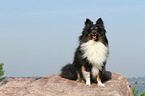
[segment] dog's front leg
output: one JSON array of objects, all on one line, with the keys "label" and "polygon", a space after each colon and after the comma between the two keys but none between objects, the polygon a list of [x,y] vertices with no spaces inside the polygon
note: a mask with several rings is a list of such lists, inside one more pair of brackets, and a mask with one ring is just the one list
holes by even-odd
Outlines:
[{"label": "dog's front leg", "polygon": [[90,88],[91,84],[90,77],[90,72],[85,70],[85,67],[83,65],[81,69],[82,69],[83,76],[86,82],[86,86],[89,86]]},{"label": "dog's front leg", "polygon": [[100,78],[100,77],[99,73],[97,77],[98,86],[101,87],[105,87],[105,86],[102,82]]}]

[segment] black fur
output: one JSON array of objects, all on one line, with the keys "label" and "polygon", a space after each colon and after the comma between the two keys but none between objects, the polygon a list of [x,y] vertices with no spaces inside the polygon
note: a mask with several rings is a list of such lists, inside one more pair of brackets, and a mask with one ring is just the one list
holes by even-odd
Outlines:
[{"label": "black fur", "polygon": [[[83,78],[81,67],[84,66],[85,66],[86,71],[91,71],[92,65],[90,64],[89,63],[85,57],[83,60],[82,56],[83,54],[81,49],[80,51],[81,44],[82,44],[88,41],[93,39],[97,42],[98,41],[102,42],[105,46],[108,46],[108,41],[106,35],[106,30],[105,30],[103,22],[101,18],[99,18],[96,22],[96,24],[92,24],[94,23],[88,19],[86,19],[85,26],[83,30],[82,34],[79,38],[80,43],[77,49],[76,50],[73,63],[71,64],[69,64],[65,66],[61,69],[61,76],[65,78],[73,80],[77,80],[78,79],[77,75],[77,71],[79,73],[81,78]],[[107,72],[105,72],[102,79],[104,81],[108,79],[110,79],[111,76],[107,76],[109,75],[105,73]],[[106,60],[103,64],[102,69],[104,69],[105,68]],[[102,74],[102,70],[101,69],[99,73],[100,75]],[[95,81],[91,80],[94,82],[97,82]],[[94,35],[94,39],[93,37]]]},{"label": "black fur", "polygon": [[61,76],[68,79],[73,80],[77,80],[77,73],[75,68],[74,65],[70,64],[68,64],[62,68],[62,71]]}]

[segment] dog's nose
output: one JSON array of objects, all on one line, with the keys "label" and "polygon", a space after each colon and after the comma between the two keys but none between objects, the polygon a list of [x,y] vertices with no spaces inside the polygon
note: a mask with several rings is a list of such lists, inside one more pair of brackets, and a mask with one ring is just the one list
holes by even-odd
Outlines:
[{"label": "dog's nose", "polygon": [[94,30],[91,32],[94,34],[96,34],[96,31]]}]

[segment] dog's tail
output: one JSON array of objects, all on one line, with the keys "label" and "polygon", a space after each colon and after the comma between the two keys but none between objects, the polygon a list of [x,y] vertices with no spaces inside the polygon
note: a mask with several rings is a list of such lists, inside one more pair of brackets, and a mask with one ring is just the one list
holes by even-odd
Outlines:
[{"label": "dog's tail", "polygon": [[73,64],[68,64],[64,66],[61,70],[61,77],[66,78],[72,80],[77,80],[77,73],[76,69]]},{"label": "dog's tail", "polygon": [[112,77],[112,73],[109,71],[105,71],[105,72],[102,77],[102,82],[105,82],[111,79]]}]

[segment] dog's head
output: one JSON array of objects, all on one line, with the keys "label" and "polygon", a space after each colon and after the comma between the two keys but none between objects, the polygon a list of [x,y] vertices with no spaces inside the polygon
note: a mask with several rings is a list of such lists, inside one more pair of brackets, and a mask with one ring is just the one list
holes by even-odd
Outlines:
[{"label": "dog's head", "polygon": [[80,41],[83,41],[81,40],[85,41],[92,40],[97,41],[101,40],[101,37],[102,39],[104,35],[105,37],[105,32],[107,31],[105,31],[103,22],[101,18],[99,18],[96,22],[96,24],[92,24],[94,23],[89,19],[86,19],[85,24],[85,26],[83,32],[81,37],[80,35]]}]

